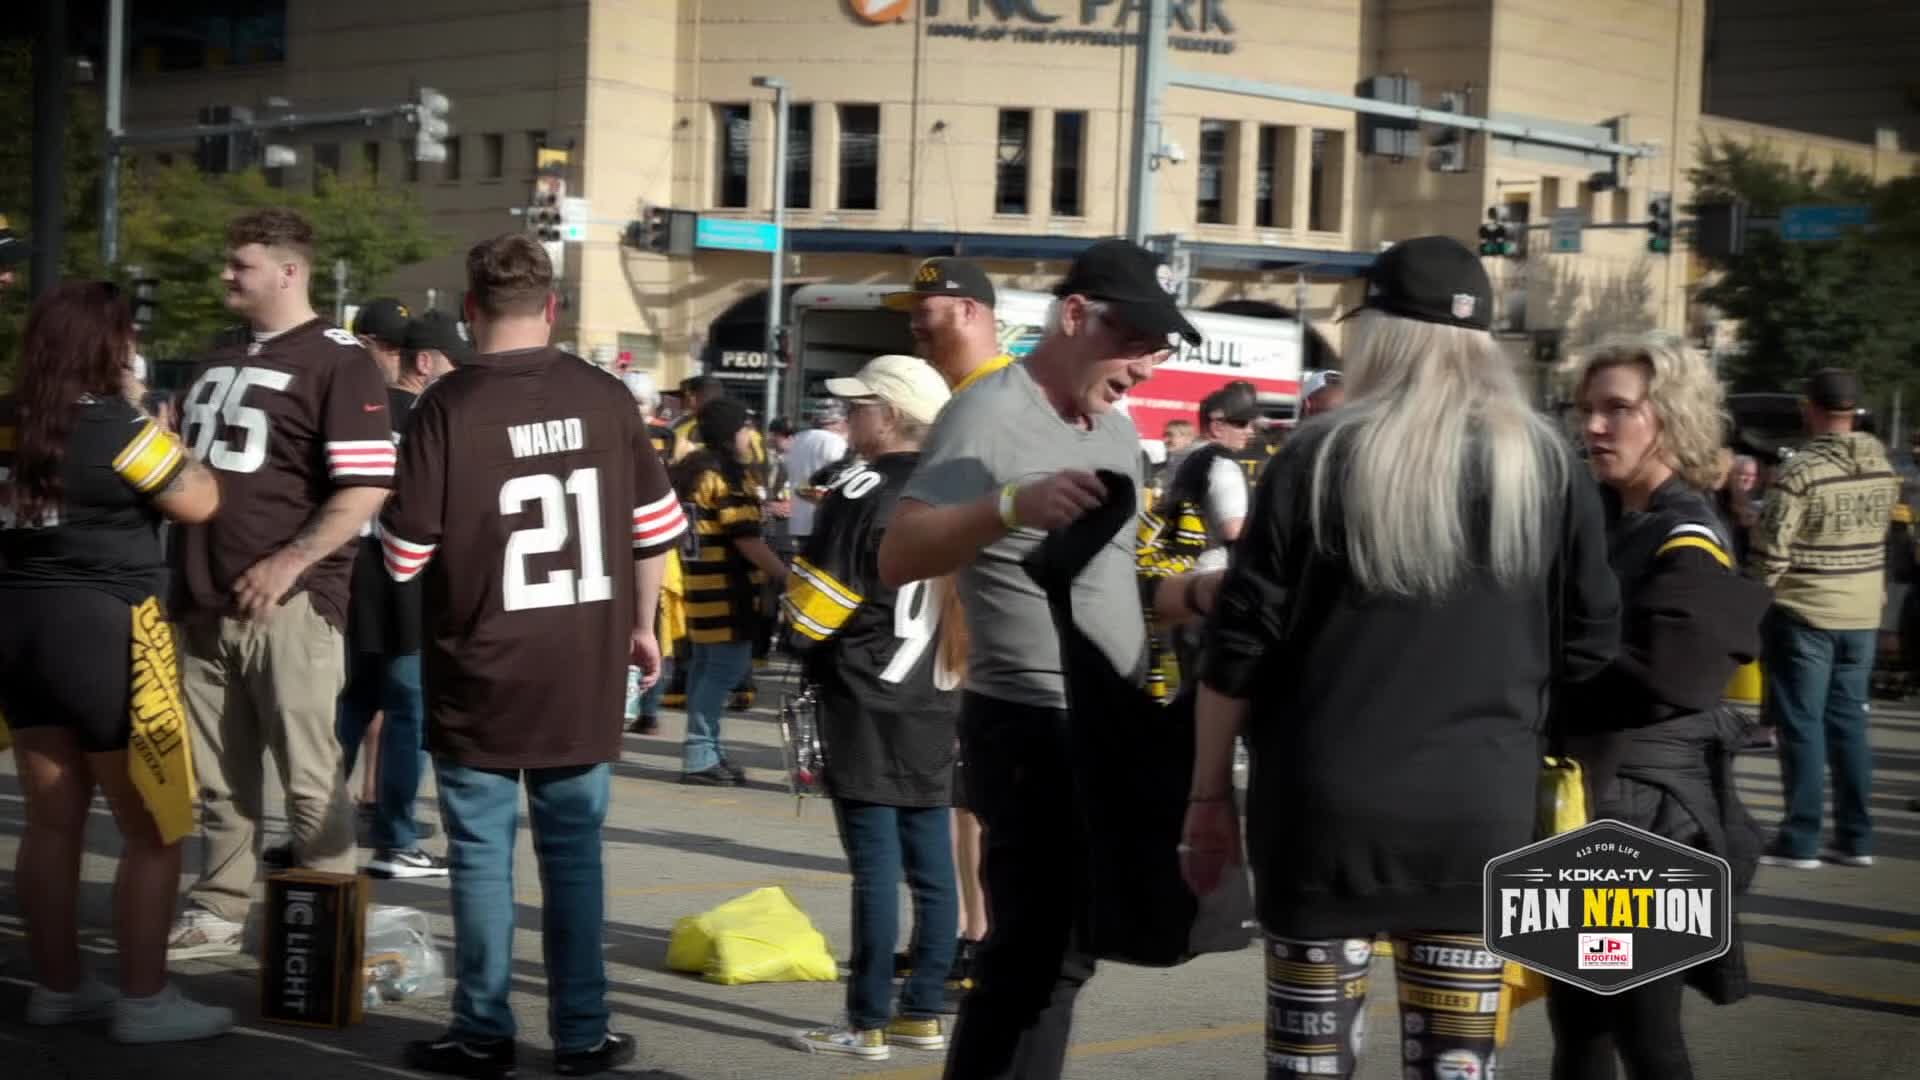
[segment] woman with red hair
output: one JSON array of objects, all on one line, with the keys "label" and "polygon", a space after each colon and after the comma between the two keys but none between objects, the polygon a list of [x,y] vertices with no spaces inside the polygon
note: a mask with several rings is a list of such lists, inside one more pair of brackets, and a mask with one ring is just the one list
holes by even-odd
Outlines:
[{"label": "woman with red hair", "polygon": [[[134,782],[127,749],[134,736],[131,671],[137,611],[148,612],[142,628],[167,629],[155,605],[163,566],[156,528],[161,518],[190,523],[210,519],[219,503],[216,480],[173,435],[129,399],[134,333],[129,305],[115,285],[68,281],[38,299],[28,314],[14,397],[0,398],[0,706],[11,728],[27,819],[15,867],[35,978],[25,1014],[28,1024],[49,1025],[111,1017],[112,1037],[123,1042],[161,1042],[209,1037],[231,1027],[231,1010],[192,1003],[166,982],[166,938],[174,913],[181,859]],[[76,944],[79,873],[87,818],[95,786],[104,792],[125,841],[113,890],[120,982],[118,992],[87,975]]]}]

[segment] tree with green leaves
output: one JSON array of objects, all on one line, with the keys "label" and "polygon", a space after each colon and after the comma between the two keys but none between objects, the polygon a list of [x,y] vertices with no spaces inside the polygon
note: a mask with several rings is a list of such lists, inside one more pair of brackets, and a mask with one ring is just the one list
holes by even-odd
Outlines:
[{"label": "tree with green leaves", "polygon": [[1920,205],[1920,178],[1906,177],[1883,183],[1845,167],[1821,171],[1804,162],[1789,163],[1765,145],[1722,140],[1701,145],[1692,173],[1695,206],[1730,200],[1745,201],[1750,218],[1777,220],[1784,207],[1807,204],[1858,204],[1870,207],[1873,226],[1827,242],[1787,242],[1777,230],[1749,229],[1743,253],[1714,264],[1720,275],[1699,297],[1739,324],[1740,352],[1722,363],[1737,390],[1796,390],[1807,374],[1826,366],[1850,367],[1860,374],[1871,401],[1885,405],[1897,388],[1907,388],[1909,408],[1920,401],[1912,391],[1920,389]]},{"label": "tree with green leaves", "polygon": [[[315,227],[314,301],[317,311],[331,312],[336,295],[332,268],[337,258],[347,261],[349,294],[371,296],[395,269],[444,253],[449,241],[431,231],[423,209],[410,191],[373,185],[362,179],[322,176],[315,190],[276,188],[260,170],[220,175],[203,175],[188,161],[165,166],[127,161],[122,172],[119,276],[132,267],[156,281],[154,319],[141,344],[150,359],[188,359],[235,322],[222,305],[225,224],[235,215],[260,206],[286,206],[306,216]],[[96,91],[79,85],[70,91],[66,170],[63,275],[99,278],[99,187],[102,165],[102,113]],[[31,49],[24,43],[0,43],[0,211],[28,241],[32,194]],[[0,293],[0,390],[4,390],[15,360],[27,305],[24,289]]]}]

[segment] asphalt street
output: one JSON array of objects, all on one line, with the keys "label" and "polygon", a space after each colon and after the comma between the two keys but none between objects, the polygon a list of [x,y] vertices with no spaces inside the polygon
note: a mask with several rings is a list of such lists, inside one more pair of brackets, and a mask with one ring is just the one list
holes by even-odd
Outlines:
[{"label": "asphalt street", "polygon": [[[844,960],[848,944],[849,879],[827,805],[797,802],[785,792],[773,714],[766,708],[731,719],[725,733],[732,754],[750,769],[750,784],[726,791],[678,785],[679,715],[670,713],[660,737],[627,737],[605,835],[610,893],[605,938],[615,1024],[641,1041],[640,1068],[657,1068],[697,1080],[938,1077],[941,1055],[898,1049],[882,1064],[804,1055],[784,1043],[790,1031],[832,1018],[843,1006],[843,986],[824,983],[722,986],[665,970],[665,952],[675,921],[766,884],[786,887]],[[1699,1078],[1911,1077],[1920,1054],[1920,818],[1905,807],[1920,791],[1920,709],[1879,705],[1874,718],[1879,865],[1869,869],[1763,870],[1742,914],[1756,991],[1747,1001],[1722,1009],[1690,994],[1685,1023]],[[347,1031],[316,1031],[259,1022],[254,964],[247,956],[177,963],[178,981],[194,995],[235,1007],[241,1026],[214,1042],[127,1049],[109,1042],[101,1025],[48,1031],[19,1022],[28,984],[23,934],[10,871],[0,884],[0,1076],[12,1080],[161,1080],[247,1074],[289,1080],[415,1075],[398,1066],[402,1043],[439,1034],[447,1016],[444,996],[388,1005]],[[1261,968],[1256,950],[1164,970],[1106,966],[1081,997],[1069,1077],[1261,1077]],[[519,905],[514,1007],[521,1027],[523,1077],[548,1075],[537,868],[523,829],[516,872]],[[118,838],[104,805],[97,802],[84,867],[83,944],[110,978],[109,892]],[[1361,1078],[1402,1080],[1389,958],[1376,960]],[[1543,1008],[1517,1013],[1512,1044],[1498,1057],[1498,1075],[1545,1078],[1552,1046]],[[449,957],[452,933],[446,884],[374,882],[374,902],[425,910]],[[1746,754],[1739,763],[1741,792],[1764,824],[1781,810],[1776,766],[1770,754]],[[10,869],[24,816],[11,754],[0,756],[0,864]],[[420,802],[424,820],[438,819],[429,789]],[[198,866],[195,841],[186,865]]]}]

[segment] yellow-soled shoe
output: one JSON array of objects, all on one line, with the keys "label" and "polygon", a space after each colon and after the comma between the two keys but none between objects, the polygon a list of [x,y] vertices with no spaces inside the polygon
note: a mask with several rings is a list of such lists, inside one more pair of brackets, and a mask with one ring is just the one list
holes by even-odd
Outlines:
[{"label": "yellow-soled shoe", "polygon": [[936,1018],[915,1018],[901,1017],[892,1021],[885,1030],[885,1039],[888,1044],[914,1049],[932,1051],[945,1050],[948,1042],[940,1020]]}]

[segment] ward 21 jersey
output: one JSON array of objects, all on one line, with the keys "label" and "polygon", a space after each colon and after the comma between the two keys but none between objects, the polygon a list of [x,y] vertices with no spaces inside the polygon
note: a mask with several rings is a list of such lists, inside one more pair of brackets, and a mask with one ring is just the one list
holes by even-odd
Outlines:
[{"label": "ward 21 jersey", "polygon": [[394,580],[424,576],[423,688],[427,699],[429,748],[461,765],[482,768],[579,767],[618,759],[622,734],[626,668],[635,620],[634,561],[666,553],[686,529],[684,516],[629,393],[617,379],[558,349],[541,348],[483,355],[463,364],[420,396],[401,444],[396,491],[380,520],[384,562]]},{"label": "ward 21 jersey", "polygon": [[850,702],[870,716],[915,716],[953,709],[959,673],[945,670],[939,641],[946,586],[943,581],[915,581],[896,590],[881,583],[877,562],[880,540],[918,459],[917,453],[897,453],[842,472],[828,489],[803,552],[794,561],[783,604],[791,626],[791,642],[804,656],[808,676],[835,697]]}]

